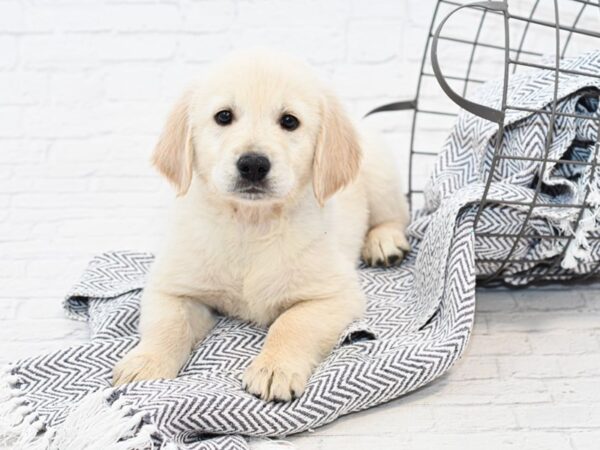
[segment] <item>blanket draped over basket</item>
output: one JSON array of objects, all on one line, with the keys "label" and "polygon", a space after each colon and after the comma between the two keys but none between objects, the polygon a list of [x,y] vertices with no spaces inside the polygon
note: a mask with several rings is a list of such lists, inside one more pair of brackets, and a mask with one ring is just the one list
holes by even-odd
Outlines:
[{"label": "blanket draped over basket", "polygon": [[[359,272],[368,301],[366,317],[346,330],[334,352],[316,369],[303,396],[290,403],[266,403],[243,391],[239,378],[264,341],[266,331],[234,319],[221,317],[208,337],[198,344],[177,379],[139,382],[112,389],[110,383],[112,367],[138,341],[137,328],[140,297],[153,256],[147,253],[123,251],[97,255],[67,297],[64,306],[71,317],[88,321],[91,333],[90,343],[19,361],[8,367],[0,379],[0,448],[77,450],[86,449],[247,449],[249,436],[278,437],[313,429],[351,412],[365,409],[408,393],[444,374],[463,353],[473,327],[476,277],[492,273],[500,267],[485,261],[511,252],[512,239],[475,236],[474,222],[493,160],[497,126],[463,111],[441,152],[426,191],[426,206],[416,214],[409,232],[413,249],[399,268],[388,269],[360,267]],[[558,109],[561,113],[549,134],[550,115],[511,110],[506,116],[501,152],[507,156],[541,156],[548,135],[553,135],[548,158],[556,161],[575,160],[592,164],[542,163],[533,159],[498,159],[487,197],[491,201],[481,210],[477,229],[501,234],[518,232],[528,208],[501,203],[506,199],[532,202],[539,179],[543,186],[535,200],[542,204],[587,205],[580,215],[581,208],[535,207],[528,222],[527,235],[546,234],[574,238],[546,240],[524,237],[513,252],[514,261],[502,269],[503,278],[510,283],[525,284],[549,260],[560,258],[548,276],[552,279],[564,279],[595,270],[600,260],[600,245],[596,238],[600,208],[600,179],[597,172],[598,121],[575,117],[573,113],[598,117],[598,79],[561,73],[558,83]],[[533,109],[546,107],[553,101],[554,72],[531,71],[511,78],[507,103]],[[600,51],[562,61],[562,67],[600,74]],[[498,82],[485,83],[478,93],[477,101],[497,108],[502,88]]]}]

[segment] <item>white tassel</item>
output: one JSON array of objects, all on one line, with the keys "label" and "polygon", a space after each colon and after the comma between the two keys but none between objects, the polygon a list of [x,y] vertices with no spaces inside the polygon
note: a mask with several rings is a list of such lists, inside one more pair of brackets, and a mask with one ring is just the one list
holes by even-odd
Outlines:
[{"label": "white tassel", "polygon": [[573,228],[572,228],[570,220],[551,220],[552,224],[557,228],[558,228],[562,235],[563,234],[569,236],[573,234]]},{"label": "white tassel", "polygon": [[[10,367],[0,371],[0,449],[8,450],[146,450],[155,448],[152,438],[157,429],[149,424],[142,425],[144,413],[134,413],[122,398],[109,405],[108,398],[113,392],[111,388],[88,395],[71,411],[64,422],[57,428],[46,427],[30,408],[16,386],[19,379],[11,374]],[[164,449],[177,450],[176,444],[171,444]]]},{"label": "white tassel", "polygon": [[65,421],[56,431],[51,441],[50,450],[143,450],[155,448],[151,436],[157,430],[151,425],[144,425],[140,428],[145,413],[133,413],[121,398],[110,405],[107,400],[112,393],[112,388],[87,395],[70,413]]},{"label": "white tassel", "polygon": [[17,387],[18,381],[18,377],[12,374],[11,366],[0,369],[0,449],[21,450],[34,450],[46,448],[37,445],[39,431],[45,426],[36,417],[35,412],[27,405],[25,400],[21,395]]},{"label": "white tassel", "polygon": [[588,195],[587,201],[593,206],[600,206],[600,192],[597,191],[599,190],[592,190]]},{"label": "white tassel", "polygon": [[574,255],[577,244],[574,240],[570,242],[564,257],[561,263],[562,268],[567,269],[574,269],[577,265],[577,261],[575,255]]}]

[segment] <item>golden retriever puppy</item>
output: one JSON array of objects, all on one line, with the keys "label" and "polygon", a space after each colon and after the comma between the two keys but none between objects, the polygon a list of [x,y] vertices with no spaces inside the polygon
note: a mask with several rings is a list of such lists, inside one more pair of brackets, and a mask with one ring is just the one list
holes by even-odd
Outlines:
[{"label": "golden retriever puppy", "polygon": [[334,95],[301,63],[279,54],[254,51],[229,58],[183,94],[170,114],[152,159],[157,168],[173,183],[178,191],[170,233],[154,264],[141,301],[140,342],[114,369],[115,385],[141,380],[176,377],[192,350],[213,327],[215,313],[236,317],[269,328],[263,349],[244,372],[242,383],[247,391],[266,400],[289,400],[301,394],[314,368],[330,353],[346,326],[363,314],[364,302],[356,270],[360,253],[369,264],[394,265],[409,248],[404,232],[409,218],[394,162],[378,139],[359,133]]}]

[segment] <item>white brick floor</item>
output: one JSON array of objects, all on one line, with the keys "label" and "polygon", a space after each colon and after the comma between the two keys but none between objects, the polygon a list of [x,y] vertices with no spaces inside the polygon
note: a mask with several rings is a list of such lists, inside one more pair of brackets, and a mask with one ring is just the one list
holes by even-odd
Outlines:
[{"label": "white brick floor", "polygon": [[[479,290],[475,330],[466,354],[447,375],[415,393],[376,408],[348,416],[313,432],[291,437],[287,440],[302,450],[425,449],[487,449],[594,450],[600,448],[600,283],[570,287],[556,286],[518,290]],[[0,312],[0,364],[19,357],[47,351],[86,340],[86,325],[63,318],[59,297],[53,298],[21,298],[5,305]]]}]

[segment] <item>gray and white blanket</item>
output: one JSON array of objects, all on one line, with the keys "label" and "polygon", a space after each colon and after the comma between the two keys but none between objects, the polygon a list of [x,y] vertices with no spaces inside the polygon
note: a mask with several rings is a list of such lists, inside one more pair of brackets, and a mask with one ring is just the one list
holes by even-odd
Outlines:
[{"label": "gray and white blanket", "polygon": [[[313,429],[351,412],[362,410],[401,396],[437,378],[451,367],[464,351],[473,325],[476,276],[493,273],[499,267],[488,260],[508,255],[513,245],[511,238],[474,237],[474,221],[492,161],[496,126],[463,111],[440,156],[426,192],[426,208],[416,215],[409,235],[414,248],[400,267],[392,269],[360,268],[362,284],[369,300],[365,320],[347,330],[336,349],[315,371],[303,396],[289,403],[265,403],[242,390],[240,376],[265,339],[265,330],[223,316],[207,338],[199,344],[176,379],[134,383],[117,388],[110,387],[111,367],[136,343],[139,300],[153,255],[136,252],[111,252],[96,257],[64,301],[69,316],[89,322],[92,340],[86,344],[20,361],[7,368],[0,381],[0,447],[13,449],[114,450],[157,448],[170,449],[245,449],[250,436],[278,437]],[[537,203],[569,205],[584,204],[587,208],[536,206],[525,228],[529,236],[516,245],[512,262],[501,271],[508,282],[525,283],[559,257],[548,277],[562,279],[593,271],[600,260],[600,247],[595,239],[600,201],[600,188],[595,166],[599,122],[569,115],[576,112],[598,118],[598,78],[562,75],[559,81],[560,114],[551,134],[546,113],[508,112],[501,149],[504,156],[542,156],[547,135],[553,135],[549,158],[560,162],[543,164],[532,159],[500,160],[479,221],[480,229],[498,234],[518,233],[527,216],[527,206],[501,204],[507,199],[532,202],[539,178],[543,186]],[[508,103],[528,108],[548,108],[553,96],[554,78],[546,72],[535,71],[511,79]],[[564,66],[600,75],[600,51],[562,62]],[[497,105],[501,85],[490,82],[479,93],[479,103]],[[542,234],[558,237],[548,241],[535,237]],[[591,163],[573,165],[563,162],[572,160]]]}]

